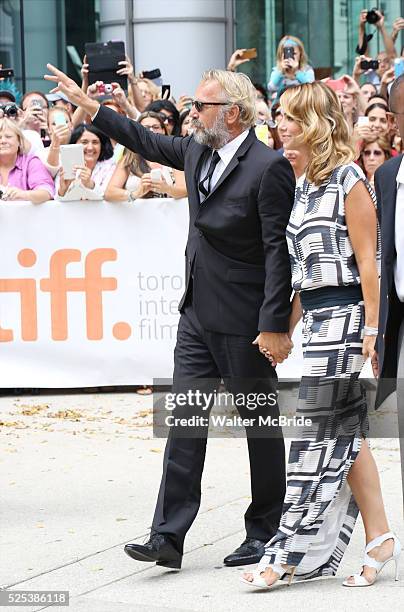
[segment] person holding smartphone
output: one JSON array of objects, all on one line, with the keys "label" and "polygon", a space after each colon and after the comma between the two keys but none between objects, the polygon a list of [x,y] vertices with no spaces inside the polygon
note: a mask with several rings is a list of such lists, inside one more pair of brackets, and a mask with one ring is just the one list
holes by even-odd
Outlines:
[{"label": "person holding smartphone", "polygon": [[70,114],[65,107],[54,107],[48,110],[47,124],[48,122],[48,132],[50,136],[50,146],[42,149],[38,154],[40,158],[54,179],[60,169],[61,164],[60,157],[60,146],[69,143],[70,138],[73,128]]},{"label": "person holding smartphone", "polygon": [[272,71],[268,87],[270,93],[276,92],[276,97],[273,103],[276,104],[284,90],[291,86],[306,83],[313,82],[315,79],[313,68],[309,65],[306,53],[302,41],[297,37],[286,35],[280,40],[277,51],[277,63]]},{"label": "person holding smartphone", "polygon": [[49,105],[45,95],[41,92],[37,91],[32,91],[25,94],[21,101],[21,107],[23,111],[23,117],[20,125],[24,129],[33,130],[39,134],[45,146],[48,142],[47,121],[47,116]]}]

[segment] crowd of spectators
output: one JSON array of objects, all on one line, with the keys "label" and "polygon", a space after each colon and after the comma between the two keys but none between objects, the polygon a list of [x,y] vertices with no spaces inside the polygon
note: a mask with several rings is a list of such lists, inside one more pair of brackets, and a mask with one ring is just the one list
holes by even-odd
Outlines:
[{"label": "crowd of spectators", "polygon": [[[17,106],[14,92],[3,87],[0,80],[0,191],[2,200],[30,200],[38,204],[49,199],[64,200],[107,200],[113,202],[133,202],[139,198],[167,197],[180,198],[187,195],[183,173],[146,160],[111,140],[93,126],[80,108],[75,108],[62,93],[45,94],[35,91],[26,92]],[[404,27],[404,18],[399,17],[394,21],[392,33],[387,32],[383,12],[373,11],[372,22],[380,34],[384,48],[373,60],[368,54],[368,45],[372,35],[365,33],[370,11],[362,10],[359,16],[357,57],[354,62],[352,75],[322,79],[337,93],[358,152],[357,164],[361,165],[371,182],[375,171],[385,160],[402,152],[403,146],[388,106],[389,91],[398,69],[404,70],[404,48],[397,52],[395,45],[399,33]],[[81,71],[83,90],[116,112],[124,114],[156,133],[184,137],[192,134],[191,99],[188,95],[167,99],[162,95],[161,88],[141,74],[136,76],[129,56],[120,63],[118,74],[127,78],[128,88],[127,93],[116,83],[112,92],[105,95],[101,81],[89,85],[89,66],[85,56]],[[276,61],[267,84],[255,83],[257,135],[264,143],[289,159],[297,176],[304,173],[298,153],[288,147],[288,130],[278,130],[279,98],[288,87],[315,81],[315,71],[310,64],[302,39],[287,33],[278,43]],[[71,143],[83,144],[84,164],[75,167],[75,178],[65,178],[60,156],[60,146]],[[259,60],[244,58],[245,49],[237,49],[229,60],[228,70],[238,70],[243,63]]]},{"label": "crowd of spectators", "polygon": [[[26,92],[17,103],[14,87],[8,87],[0,79],[0,199],[7,201],[25,200],[37,204],[50,200],[102,200],[133,203],[138,199],[163,197],[178,198],[186,197],[187,191],[183,172],[147,160],[110,139],[91,124],[91,119],[79,108],[75,108],[63,93]],[[338,78],[326,77],[324,82],[337,93],[357,151],[357,161],[372,186],[376,169],[391,157],[402,153],[404,148],[388,103],[390,89],[393,81],[404,69],[404,48],[396,49],[397,38],[404,25],[404,18],[399,17],[394,21],[392,33],[387,31],[381,11],[373,11],[372,22],[379,32],[385,48],[373,59],[368,54],[368,44],[372,36],[366,33],[369,12],[363,9],[359,16],[357,57],[354,62],[352,75],[346,74]],[[188,94],[166,99],[158,85],[141,74],[136,76],[129,56],[121,62],[117,74],[127,78],[128,89],[127,93],[115,82],[113,92],[105,94],[102,81],[89,84],[89,66],[85,55],[81,71],[83,91],[114,111],[125,115],[157,134],[185,137],[192,134],[192,99]],[[279,123],[281,111],[278,100],[287,88],[314,81],[316,77],[305,50],[303,41],[288,33],[279,42],[276,54],[276,64],[272,69],[268,84],[254,83],[256,94],[256,136],[289,160],[297,178],[306,172],[299,152],[288,146],[292,139],[286,122]],[[75,167],[75,178],[66,178],[61,162],[61,145],[83,144],[84,163]],[[245,49],[237,49],[230,58],[227,69],[234,72],[247,62],[260,60],[244,58]],[[151,393],[151,389],[143,385],[138,392]]]}]

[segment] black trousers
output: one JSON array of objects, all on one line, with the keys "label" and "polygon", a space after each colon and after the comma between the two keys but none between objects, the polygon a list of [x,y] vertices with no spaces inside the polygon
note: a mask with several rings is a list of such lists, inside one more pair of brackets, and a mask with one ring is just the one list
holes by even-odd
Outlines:
[{"label": "black trousers", "polygon": [[[252,342],[255,338],[210,332],[202,328],[190,303],[180,317],[174,359],[173,393],[186,392],[191,379],[199,379],[204,391],[219,386],[220,378],[224,380],[227,390],[233,394],[250,392],[267,394],[275,392],[277,377],[271,365]],[[177,437],[170,430],[165,451],[162,478],[151,530],[168,536],[178,551],[182,553],[185,536],[196,516],[200,505],[201,493],[201,480],[204,464],[208,429],[204,430],[203,437]],[[278,437],[258,437],[254,431],[246,428],[250,465],[252,501],[245,514],[246,536],[267,541],[275,534],[279,523],[285,491],[285,452],[282,434],[278,430]],[[254,410],[254,416],[278,416],[278,407],[266,404]],[[251,418],[252,414],[245,406],[237,406],[241,418]],[[177,406],[172,414],[184,414],[184,409]],[[238,465],[234,466],[234,479],[238,479]],[[231,483],[224,483],[223,487],[231,487]]]}]

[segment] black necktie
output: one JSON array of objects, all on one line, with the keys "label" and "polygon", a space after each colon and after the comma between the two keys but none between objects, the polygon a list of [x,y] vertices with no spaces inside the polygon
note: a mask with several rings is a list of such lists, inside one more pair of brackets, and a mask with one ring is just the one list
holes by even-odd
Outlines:
[{"label": "black necktie", "polygon": [[[217,151],[214,151],[213,155],[212,155],[208,171],[204,178],[200,181],[198,186],[200,191],[205,197],[205,198],[209,195],[210,191],[210,184],[215,168],[217,164],[220,160],[220,156]],[[205,186],[206,181],[207,185]]]}]

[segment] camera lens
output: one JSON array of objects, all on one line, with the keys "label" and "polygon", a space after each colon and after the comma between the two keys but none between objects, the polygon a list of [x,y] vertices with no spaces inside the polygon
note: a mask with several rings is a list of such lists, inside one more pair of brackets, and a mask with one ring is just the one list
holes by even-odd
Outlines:
[{"label": "camera lens", "polygon": [[16,105],[12,104],[10,105],[6,105],[4,108],[4,114],[8,117],[16,117],[18,113],[18,110]]},{"label": "camera lens", "polygon": [[367,12],[366,21],[370,24],[376,24],[379,20],[380,18],[378,14],[377,13],[375,7]]}]

